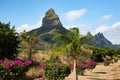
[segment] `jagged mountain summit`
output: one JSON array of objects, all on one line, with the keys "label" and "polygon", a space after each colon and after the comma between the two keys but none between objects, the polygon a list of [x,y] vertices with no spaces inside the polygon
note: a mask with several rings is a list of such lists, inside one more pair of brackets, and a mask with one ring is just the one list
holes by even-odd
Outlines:
[{"label": "jagged mountain summit", "polygon": [[30,31],[29,33],[34,33],[32,32],[37,31],[37,34],[38,36],[42,34],[47,32],[47,33],[54,30],[60,31],[64,33],[65,31],[65,34],[68,30],[64,28],[62,24],[61,23],[60,19],[59,18],[55,12],[54,9],[50,8],[45,14],[44,18],[42,20],[42,26],[41,27]]},{"label": "jagged mountain summit", "polygon": [[54,41],[52,39],[54,35],[59,34],[65,34],[69,31],[68,30],[64,28],[59,18],[55,12],[54,9],[50,8],[45,14],[44,18],[42,20],[42,26],[39,28],[32,30],[28,32],[30,34],[34,32],[35,31],[37,31],[37,36],[40,37],[40,38],[43,42],[54,43]]},{"label": "jagged mountain summit", "polygon": [[92,35],[89,31],[86,36],[92,37]]},{"label": "jagged mountain summit", "polygon": [[111,43],[113,42],[111,42],[107,39],[104,37],[103,33],[100,33],[100,32],[94,35],[94,37],[89,31],[86,36],[87,38],[87,40],[85,40],[85,43],[99,47],[104,47],[115,48],[116,46]]},{"label": "jagged mountain summit", "polygon": [[46,12],[45,16],[42,21],[42,27],[63,27],[63,25],[61,23],[59,18],[53,9],[52,8],[50,9]]}]

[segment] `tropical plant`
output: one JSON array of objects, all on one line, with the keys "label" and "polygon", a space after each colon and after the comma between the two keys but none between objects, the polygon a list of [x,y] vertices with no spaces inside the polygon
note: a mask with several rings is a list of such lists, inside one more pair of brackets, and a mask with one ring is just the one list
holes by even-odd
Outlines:
[{"label": "tropical plant", "polygon": [[1,23],[0,21],[0,59],[8,58],[9,59],[13,59],[18,52],[17,50],[19,42],[20,42],[19,39],[17,32],[16,33],[14,27],[12,28],[10,28],[10,23],[4,24],[6,23]]},{"label": "tropical plant", "polygon": [[[70,30],[68,34],[68,35],[59,34],[55,36],[54,36],[53,40],[57,40],[55,39],[62,41],[62,45],[58,44],[61,46],[59,47],[63,47],[61,49],[67,53],[69,53],[70,56],[71,54],[74,58],[74,68],[75,72],[74,70],[75,74],[76,74],[76,60],[78,55],[80,55],[81,47],[82,42],[83,44],[84,37],[79,34],[79,29],[76,27],[72,28],[70,28]],[[75,75],[75,79],[73,80],[77,80],[77,76]]]},{"label": "tropical plant", "polygon": [[26,49],[26,51],[28,54],[28,58],[31,60],[33,50],[35,53],[39,45],[39,39],[36,34],[36,32],[35,32],[32,34],[28,34],[24,31],[25,32],[20,33],[20,38],[22,41],[22,45],[23,49]]}]

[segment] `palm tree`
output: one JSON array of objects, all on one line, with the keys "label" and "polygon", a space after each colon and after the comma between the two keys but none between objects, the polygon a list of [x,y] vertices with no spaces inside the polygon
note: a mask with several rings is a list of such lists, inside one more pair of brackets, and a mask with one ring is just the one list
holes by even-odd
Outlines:
[{"label": "palm tree", "polygon": [[73,69],[74,77],[73,75],[74,80],[77,80],[76,67],[76,65],[77,55],[80,54],[81,49],[81,45],[83,42],[84,37],[80,36],[79,31],[80,30],[76,27],[72,28],[70,28],[70,33],[69,31],[68,35],[59,34],[55,36],[54,36],[53,40],[57,40],[55,39],[62,41],[63,43],[62,47],[64,48],[66,53],[70,53],[70,56],[71,54],[74,58],[74,71]]}]

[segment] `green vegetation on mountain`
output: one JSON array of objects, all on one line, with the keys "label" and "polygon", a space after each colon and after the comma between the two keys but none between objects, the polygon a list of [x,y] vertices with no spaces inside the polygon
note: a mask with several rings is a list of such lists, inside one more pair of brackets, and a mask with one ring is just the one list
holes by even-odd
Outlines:
[{"label": "green vegetation on mountain", "polygon": [[57,17],[57,15],[53,13],[55,13],[55,12],[52,8],[50,9],[46,12],[46,14],[45,18],[48,19],[53,19]]},{"label": "green vegetation on mountain", "polygon": [[87,44],[99,47],[104,48],[102,47],[115,48],[120,48],[119,46],[115,45],[113,45],[110,41],[106,39],[102,33],[99,33],[93,36],[92,35],[89,31],[86,36],[86,41],[85,39],[84,43]]}]

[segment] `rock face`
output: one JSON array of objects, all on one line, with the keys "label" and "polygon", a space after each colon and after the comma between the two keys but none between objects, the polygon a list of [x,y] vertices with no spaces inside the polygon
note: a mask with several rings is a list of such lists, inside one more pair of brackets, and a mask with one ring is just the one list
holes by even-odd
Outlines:
[{"label": "rock face", "polygon": [[63,27],[60,21],[59,17],[58,17],[53,9],[49,9],[46,13],[45,16],[42,21],[42,27]]},{"label": "rock face", "polygon": [[85,40],[85,43],[96,46],[101,47],[105,47],[114,48],[115,46],[108,40],[104,37],[103,33],[100,33],[100,32],[93,36],[92,35],[89,31],[86,36],[87,38],[87,40]]},{"label": "rock face", "polygon": [[89,31],[86,36],[92,37],[92,35]]},{"label": "rock face", "polygon": [[48,10],[45,14],[44,18],[42,20],[42,26],[39,28],[32,30],[29,32],[27,33],[31,34],[35,31],[37,31],[37,36],[41,39],[43,44],[47,43],[54,44],[54,41],[52,39],[54,35],[59,34],[65,34],[69,31],[68,30],[64,28],[59,18],[53,9],[52,8]]},{"label": "rock face", "polygon": [[100,42],[96,45],[99,45],[101,47],[111,47],[112,49],[113,45],[110,41],[106,39],[102,33],[99,33],[94,36],[97,42]]},{"label": "rock face", "polygon": [[53,9],[52,8],[48,10],[45,14],[44,18],[42,20],[42,26],[40,28],[36,29],[30,31],[29,33],[34,33],[32,32],[37,31],[37,35],[40,36],[42,34],[47,32],[47,33],[55,29],[58,31],[65,33],[64,32],[66,33],[68,30],[64,28],[62,24],[61,23],[60,19],[59,18]]}]

